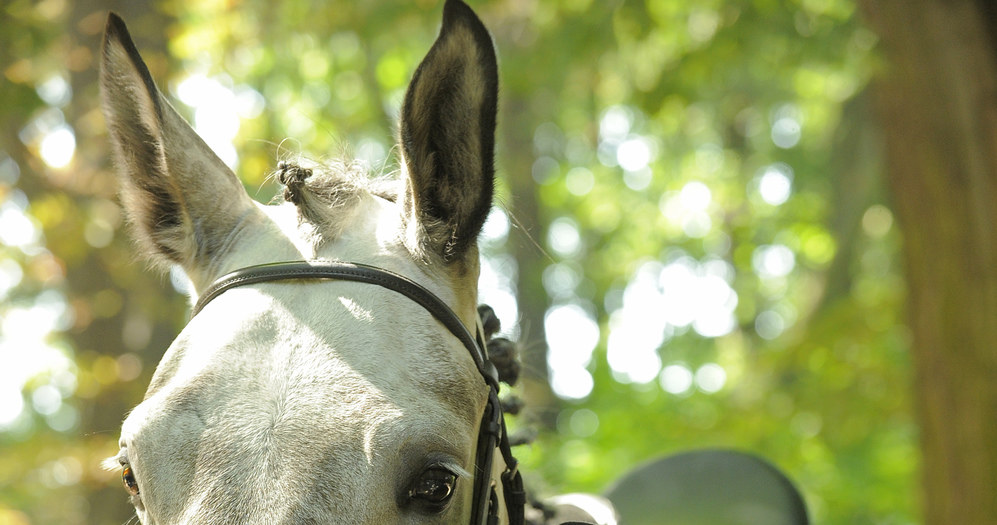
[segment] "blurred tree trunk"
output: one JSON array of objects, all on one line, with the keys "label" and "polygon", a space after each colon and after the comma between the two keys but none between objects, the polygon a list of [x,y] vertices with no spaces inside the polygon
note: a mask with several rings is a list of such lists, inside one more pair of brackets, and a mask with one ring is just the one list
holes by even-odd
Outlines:
[{"label": "blurred tree trunk", "polygon": [[833,153],[829,167],[832,186],[830,192],[832,213],[829,219],[828,227],[833,234],[838,246],[828,271],[822,295],[816,302],[808,316],[812,318],[833,307],[853,293],[854,264],[861,252],[860,245],[863,216],[870,206],[883,201],[885,191],[883,173],[880,129],[877,122],[869,114],[873,103],[871,90],[866,90],[846,102],[842,110],[842,116],[831,147]]},{"label": "blurred tree trunk", "polygon": [[523,76],[509,73],[527,70],[536,71],[536,42],[522,36],[533,32],[530,8],[502,10],[486,19],[495,38],[501,61],[499,134],[497,158],[501,176],[508,185],[509,195],[504,205],[510,215],[511,227],[507,248],[518,263],[515,284],[519,318],[515,320],[520,329],[519,343],[523,372],[520,377],[520,386],[524,403],[524,419],[531,427],[545,430],[554,427],[559,409],[559,402],[552,392],[548,381],[547,348],[544,319],[549,303],[542,281],[543,271],[550,262],[542,247],[550,218],[544,216],[532,168],[537,155],[534,146],[534,132],[540,123],[552,120],[556,112],[556,105],[538,103],[560,78],[557,74]]},{"label": "blurred tree trunk", "polygon": [[862,0],[861,4],[881,39],[888,64],[878,87],[878,108],[885,132],[889,182],[897,215],[904,233],[909,309],[916,377],[915,382],[923,455],[924,518],[926,524],[997,523],[997,328],[997,31],[997,9],[991,0]]},{"label": "blurred tree trunk", "polygon": [[547,349],[544,325],[544,317],[548,304],[542,281],[543,270],[546,266],[543,250],[535,244],[543,241],[544,232],[535,182],[532,177],[533,150],[532,131],[538,125],[529,109],[529,98],[507,90],[502,105],[502,135],[506,156],[502,158],[505,177],[510,187],[511,201],[508,205],[514,226],[508,247],[518,263],[516,286],[521,328],[520,345],[524,372],[521,379],[526,411],[533,423],[545,428],[552,428],[557,412],[557,403],[552,394],[548,382]]}]

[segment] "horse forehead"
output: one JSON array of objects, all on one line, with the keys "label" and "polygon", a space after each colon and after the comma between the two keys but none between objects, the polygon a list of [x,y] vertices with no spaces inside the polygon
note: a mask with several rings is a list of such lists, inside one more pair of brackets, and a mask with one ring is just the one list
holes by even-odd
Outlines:
[{"label": "horse forehead", "polygon": [[187,326],[165,355],[147,392],[147,398],[168,383],[174,388],[188,386],[196,390],[208,383],[238,389],[244,384],[250,393],[271,397],[285,397],[304,403],[331,397],[335,406],[347,406],[357,392],[386,397],[400,406],[417,399],[422,404],[434,398],[472,422],[476,419],[467,410],[482,383],[469,352],[427,312],[403,296],[376,286],[358,283],[320,281],[261,285],[257,288],[233,288],[215,299]]},{"label": "horse forehead", "polygon": [[309,323],[301,320],[302,310],[315,309],[315,305],[302,304],[300,286],[267,285],[285,295],[300,295],[291,305],[261,289],[233,289],[221,295],[191,322],[163,358],[141,406],[128,418],[137,428],[147,424],[146,419],[198,418],[201,425],[231,428],[250,433],[268,431],[267,440],[287,428],[337,439],[337,431],[366,436],[362,445],[370,455],[386,435],[389,443],[398,426],[382,424],[402,417],[412,422],[442,420],[444,429],[474,431],[482,408],[484,384],[466,352],[422,310],[401,309],[392,295],[348,293],[371,290],[357,283],[321,284],[328,289],[339,288],[343,295],[331,293],[321,301],[322,311]]},{"label": "horse forehead", "polygon": [[[363,500],[374,491],[392,493],[403,444],[441,446],[460,459],[468,460],[483,405],[484,384],[463,347],[444,351],[453,345],[452,337],[417,311],[400,316],[391,296],[361,294],[356,283],[308,285],[331,290],[320,315],[310,323],[300,319],[302,312],[281,299],[295,295],[294,286],[279,285],[230,290],[216,299],[187,326],[164,357],[144,401],[131,413],[123,428],[124,441],[136,443],[137,466],[154,464],[162,484],[175,486],[166,505],[195,513],[205,509],[239,504],[240,494],[283,494],[266,508],[306,514],[314,509],[359,507],[354,512],[374,512]],[[234,481],[241,490],[215,494],[219,487],[232,487]],[[396,328],[412,325],[411,330],[383,330],[386,324]],[[338,330],[315,329],[329,323]]]}]

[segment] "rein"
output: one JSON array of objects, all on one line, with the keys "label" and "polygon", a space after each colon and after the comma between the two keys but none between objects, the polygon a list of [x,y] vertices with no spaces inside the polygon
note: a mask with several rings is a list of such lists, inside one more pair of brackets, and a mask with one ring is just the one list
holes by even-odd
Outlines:
[{"label": "rein", "polygon": [[469,352],[490,391],[479,431],[475,462],[474,489],[471,524],[496,525],[499,519],[499,504],[495,481],[491,479],[494,452],[497,447],[503,457],[506,467],[501,476],[502,490],[510,525],[523,525],[526,497],[517,461],[513,456],[498,395],[499,381],[497,369],[489,359],[479,320],[475,338],[448,305],[426,288],[403,276],[377,267],[353,263],[317,261],[293,261],[251,266],[234,271],[214,281],[200,297],[192,310],[191,318],[198,314],[209,302],[229,289],[260,283],[293,280],[333,280],[358,282],[380,286],[401,294],[423,307],[458,339]]}]

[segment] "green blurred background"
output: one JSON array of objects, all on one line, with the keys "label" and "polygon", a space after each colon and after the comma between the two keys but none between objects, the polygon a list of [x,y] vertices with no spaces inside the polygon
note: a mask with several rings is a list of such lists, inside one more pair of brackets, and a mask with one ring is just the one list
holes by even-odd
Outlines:
[{"label": "green blurred background", "polygon": [[[911,334],[904,322],[906,287],[900,266],[901,240],[883,181],[883,150],[867,87],[881,63],[877,42],[850,0],[705,0],[697,1],[496,0],[471,2],[495,36],[501,71],[498,165],[499,205],[485,228],[483,294],[524,348],[525,378],[519,389],[529,408],[514,427],[539,433],[535,443],[518,449],[531,485],[542,492],[597,491],[643,460],[693,447],[724,446],[756,452],[782,468],[802,489],[815,523],[839,524],[920,522],[918,430],[912,407]],[[436,35],[442,2],[435,0],[361,2],[298,0],[133,1],[7,0],[0,2],[0,403],[0,524],[121,524],[132,515],[116,473],[101,470],[100,459],[115,454],[118,425],[140,398],[158,360],[187,317],[187,304],[178,279],[149,272],[130,243],[118,203],[96,82],[99,43],[108,9],[122,14],[160,87],[259,200],[268,201],[279,189],[268,177],[280,158],[354,156],[369,162],[373,172],[392,171],[394,123],[408,78]]]}]

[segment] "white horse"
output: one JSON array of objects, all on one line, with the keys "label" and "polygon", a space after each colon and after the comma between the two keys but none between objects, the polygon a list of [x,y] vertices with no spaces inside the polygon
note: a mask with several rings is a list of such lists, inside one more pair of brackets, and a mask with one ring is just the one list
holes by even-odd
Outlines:
[{"label": "white horse", "polygon": [[[501,479],[517,477],[494,394],[498,385],[480,346],[462,327],[478,328],[476,287],[480,268],[476,239],[491,207],[497,88],[496,59],[490,36],[470,8],[458,0],[446,1],[440,35],[414,74],[403,104],[400,126],[401,180],[373,182],[347,162],[337,168],[283,164],[278,168],[286,202],[270,207],[253,202],[235,175],[205,144],[159,92],[120,18],[110,14],[103,43],[101,81],[104,111],[122,184],[122,200],[139,241],[157,265],[179,265],[191,280],[198,303],[195,316],[166,351],[143,400],[124,421],[116,464],[142,524],[305,524],[522,522],[521,486]],[[287,274],[279,280],[256,265],[284,261],[309,261],[298,268],[362,268],[362,279]],[[267,278],[212,286],[221,276],[249,267]],[[398,287],[422,288],[422,304]]]}]

